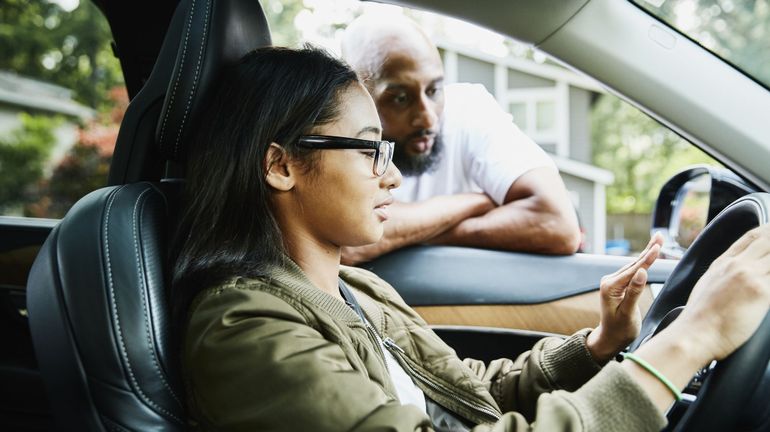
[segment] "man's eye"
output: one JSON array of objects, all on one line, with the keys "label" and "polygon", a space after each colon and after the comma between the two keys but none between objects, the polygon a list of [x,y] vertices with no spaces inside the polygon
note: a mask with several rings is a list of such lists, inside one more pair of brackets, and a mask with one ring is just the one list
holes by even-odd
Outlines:
[{"label": "man's eye", "polygon": [[434,97],[441,92],[441,88],[437,87],[431,87],[426,90],[426,95],[431,98]]},{"label": "man's eye", "polygon": [[359,152],[370,158],[374,158],[375,154],[375,151],[371,150],[363,150]]},{"label": "man's eye", "polygon": [[408,103],[408,98],[406,94],[405,93],[401,93],[397,95],[393,98],[394,103],[402,105]]}]

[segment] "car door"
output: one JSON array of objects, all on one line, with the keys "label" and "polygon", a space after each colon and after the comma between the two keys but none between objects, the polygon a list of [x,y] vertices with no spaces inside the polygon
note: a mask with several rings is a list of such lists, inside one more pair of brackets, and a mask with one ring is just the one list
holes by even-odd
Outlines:
[{"label": "car door", "polygon": [[59,219],[78,198],[90,191],[106,184],[112,149],[122,115],[128,101],[120,73],[119,61],[112,55],[110,28],[100,11],[90,2],[51,2],[34,0],[29,2],[5,2],[0,13],[6,32],[2,35],[3,58],[0,62],[0,345],[0,430],[55,430],[31,341],[27,317],[26,288],[28,274],[39,249]]},{"label": "car door", "polygon": [[25,292],[27,275],[38,250],[57,221],[48,219],[36,219],[0,216],[0,342],[2,346],[0,352],[0,415],[7,430],[21,428],[31,430],[47,430],[52,426],[50,413],[42,380],[38,371],[27,320]]},{"label": "car door", "polygon": [[[410,305],[446,340],[463,356],[485,359],[515,355],[529,348],[538,338],[549,334],[568,335],[583,328],[596,326],[599,321],[599,283],[602,276],[614,272],[634,258],[579,253],[571,256],[551,256],[455,247],[419,246],[394,252],[362,266],[374,272],[393,285]],[[652,286],[662,284],[676,265],[676,260],[659,260],[650,269],[647,287],[641,297],[640,307],[643,314],[653,301]]]}]

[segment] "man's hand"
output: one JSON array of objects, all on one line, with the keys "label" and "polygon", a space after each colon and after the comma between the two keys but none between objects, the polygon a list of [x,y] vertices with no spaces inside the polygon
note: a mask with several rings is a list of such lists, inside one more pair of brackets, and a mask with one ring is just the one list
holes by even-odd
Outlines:
[{"label": "man's hand", "polygon": [[587,340],[587,346],[593,357],[598,363],[603,364],[611,359],[638,336],[641,324],[641,315],[638,305],[638,301],[647,281],[647,270],[658,257],[663,240],[661,235],[656,234],[652,238],[645,249],[636,260],[630,263],[614,273],[603,277],[600,286],[601,310],[601,320],[599,326],[590,333]]}]

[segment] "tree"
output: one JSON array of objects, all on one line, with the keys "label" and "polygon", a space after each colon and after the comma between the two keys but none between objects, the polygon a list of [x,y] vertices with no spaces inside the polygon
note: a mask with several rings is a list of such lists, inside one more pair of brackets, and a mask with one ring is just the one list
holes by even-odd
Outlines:
[{"label": "tree", "polygon": [[694,39],[704,46],[770,86],[770,3],[765,0],[671,0],[664,2],[659,8],[644,1],[638,1],[644,8]]},{"label": "tree", "polygon": [[75,100],[98,110],[109,110],[107,94],[110,89],[124,82],[119,62],[114,56],[110,45],[111,33],[105,18],[92,2],[84,0],[72,11],[66,11],[56,4],[45,0],[0,0],[0,70],[10,70],[22,75],[53,83],[72,90]]},{"label": "tree", "polygon": [[294,21],[299,12],[305,8],[302,0],[263,0],[261,3],[271,29],[271,35],[274,46],[286,46],[290,47],[294,46],[299,42],[300,36],[298,31],[294,24]]},{"label": "tree", "polygon": [[112,110],[101,114],[79,130],[77,142],[57,165],[49,178],[39,180],[36,198],[23,208],[26,216],[55,218],[61,218],[74,203],[87,193],[102,187],[106,184],[113,152],[122,118],[128,103],[128,97],[125,87],[115,87],[107,93]]},{"label": "tree", "polygon": [[607,213],[650,213],[661,187],[666,180],[685,166],[702,163],[713,165],[720,165],[715,160],[642,112],[612,95],[602,95],[595,105],[591,115],[591,125],[593,148],[593,163],[614,173],[615,182],[607,187]]},{"label": "tree", "polygon": [[45,166],[55,141],[53,132],[60,119],[43,116],[34,116],[27,114],[20,114],[21,126],[7,135],[0,138],[0,173],[0,214],[8,214],[12,212],[23,203],[28,201],[34,193],[34,186],[44,172]]}]

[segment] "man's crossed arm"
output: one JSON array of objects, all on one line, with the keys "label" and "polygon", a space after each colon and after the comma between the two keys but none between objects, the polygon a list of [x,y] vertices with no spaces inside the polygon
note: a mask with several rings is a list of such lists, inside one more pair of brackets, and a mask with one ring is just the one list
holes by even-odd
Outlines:
[{"label": "man's crossed arm", "polygon": [[572,254],[579,248],[580,234],[575,212],[559,174],[553,168],[536,168],[522,175],[511,185],[501,206],[497,206],[487,195],[474,193],[440,196],[416,203],[395,203],[389,207],[389,219],[385,224],[384,235],[379,242],[367,246],[343,248],[343,264],[355,264],[371,260],[383,254],[407,246],[421,243],[465,246],[553,254]]}]

